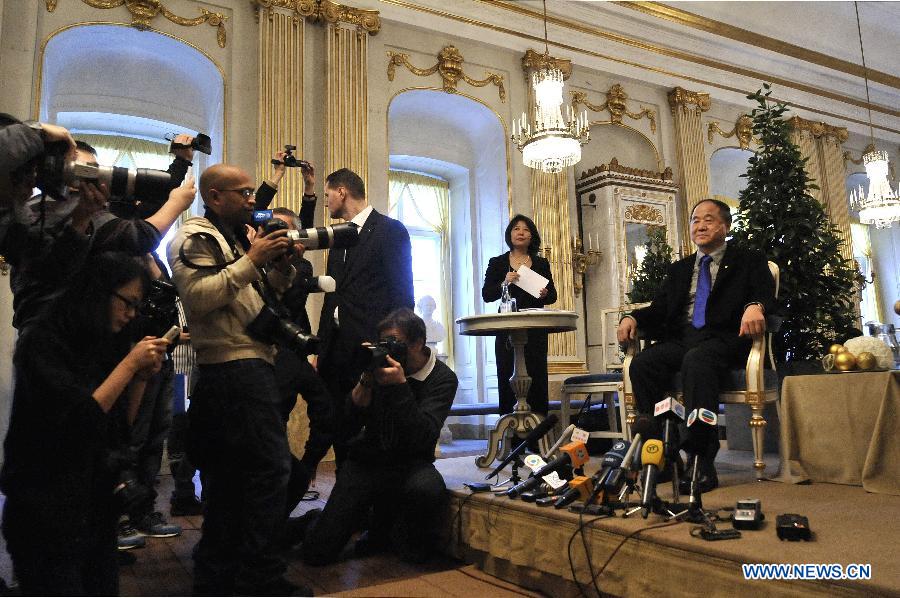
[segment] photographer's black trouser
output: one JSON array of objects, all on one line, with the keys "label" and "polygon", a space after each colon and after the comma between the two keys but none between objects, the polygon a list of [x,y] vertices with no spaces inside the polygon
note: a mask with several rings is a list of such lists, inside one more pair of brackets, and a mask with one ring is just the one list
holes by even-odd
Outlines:
[{"label": "photographer's black trouser", "polygon": [[151,514],[155,509],[155,502],[157,497],[156,479],[160,472],[164,445],[172,424],[172,404],[174,396],[174,376],[173,361],[169,359],[163,363],[162,369],[148,381],[136,419],[130,430],[129,445],[136,456],[135,473],[138,481],[146,491],[146,497],[138,504],[129,506],[129,516],[134,524],[143,517]]},{"label": "photographer's black trouser", "polygon": [[447,499],[445,481],[431,462],[398,466],[362,462],[348,458],[337,475],[336,482],[325,508],[307,532],[302,546],[304,562],[311,565],[324,565],[335,561],[354,532],[365,526],[370,509],[372,513],[369,535],[376,543],[388,545],[404,560],[418,562],[425,560],[434,549],[439,517]]},{"label": "photographer's black trouser", "polygon": [[189,411],[190,431],[189,456],[200,469],[203,476],[206,504],[201,539],[194,552],[194,591],[202,595],[260,595],[277,585],[286,568],[277,543],[284,525],[285,494],[289,471],[289,452],[282,410],[273,367],[261,359],[245,359],[212,365],[200,365],[198,381]]},{"label": "photographer's black trouser", "polygon": [[309,419],[310,432],[302,459],[291,456],[291,470],[287,489],[286,514],[290,515],[307,491],[320,461],[327,453],[333,442],[334,416],[331,396],[324,383],[306,359],[286,349],[279,349],[275,362],[275,370],[276,380],[282,400],[282,414],[286,424],[296,403],[297,395],[301,395],[307,406],[307,415]]},{"label": "photographer's black trouser", "polygon": [[19,590],[22,596],[117,596],[119,592],[119,574],[116,538],[119,510],[113,501],[112,489],[110,485],[102,495],[92,494],[90,504],[78,509],[65,499],[71,495],[58,492],[58,487],[43,498],[7,496],[3,512],[3,533],[19,585]]}]

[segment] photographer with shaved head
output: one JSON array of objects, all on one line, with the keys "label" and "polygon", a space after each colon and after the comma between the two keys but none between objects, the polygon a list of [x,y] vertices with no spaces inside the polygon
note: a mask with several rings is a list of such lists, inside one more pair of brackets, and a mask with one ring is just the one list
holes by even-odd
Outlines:
[{"label": "photographer with shaved head", "polygon": [[174,281],[183,302],[200,373],[189,412],[190,428],[189,453],[204,475],[206,507],[201,539],[195,550],[194,592],[200,595],[279,595],[310,594],[308,589],[298,588],[284,579],[285,565],[276,541],[284,522],[284,508],[290,456],[274,371],[275,345],[247,329],[267,310],[272,293],[284,293],[296,274],[288,256],[290,245],[284,229],[257,235],[251,245],[245,231],[255,205],[255,186],[249,175],[238,167],[221,164],[208,168],[200,178],[200,190],[206,209],[204,216],[187,219],[167,249]]}]

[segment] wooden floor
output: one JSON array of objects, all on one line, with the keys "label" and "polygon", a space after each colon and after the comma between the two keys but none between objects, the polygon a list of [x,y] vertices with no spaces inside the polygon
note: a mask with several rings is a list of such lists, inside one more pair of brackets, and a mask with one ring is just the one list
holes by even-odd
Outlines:
[{"label": "wooden floor", "polygon": [[[333,595],[345,591],[356,590],[355,595],[366,595],[362,589],[372,586],[372,594],[385,595],[380,588],[426,588],[427,592],[416,589],[407,595],[460,596],[451,586],[443,589],[433,583],[413,584],[418,579],[435,579],[434,574],[453,571],[460,575],[470,570],[462,571],[465,563],[441,556],[423,565],[409,565],[392,556],[378,555],[363,559],[346,559],[334,565],[323,567],[307,567],[295,553],[290,559],[287,576],[289,580],[312,588],[315,595]],[[183,527],[183,535],[173,538],[148,538],[146,548],[128,551],[137,558],[135,564],[121,567],[120,590],[122,596],[190,596],[192,588],[192,550],[199,538],[202,516],[169,518]],[[318,500],[300,503],[293,515],[298,515],[310,509],[323,507],[334,483],[333,463],[322,463],[314,489],[321,493]],[[160,475],[158,506],[168,518],[168,500],[173,485],[171,475]],[[12,580],[12,567],[4,546],[0,545],[0,577],[7,581]],[[471,583],[481,583],[481,591],[475,590],[475,594],[497,594],[498,588],[493,577]],[[534,595],[506,584],[504,595]],[[408,580],[411,585],[403,586],[404,580]]]}]

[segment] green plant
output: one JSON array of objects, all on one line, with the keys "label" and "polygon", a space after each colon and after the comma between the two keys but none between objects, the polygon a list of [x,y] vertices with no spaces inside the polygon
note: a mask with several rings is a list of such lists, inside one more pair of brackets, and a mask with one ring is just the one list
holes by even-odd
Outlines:
[{"label": "green plant", "polygon": [[854,328],[858,273],[852,260],[845,260],[839,251],[842,241],[818,200],[809,191],[818,188],[808,176],[800,150],[790,140],[788,122],[781,117],[788,110],[784,104],[770,102],[770,86],[766,83],[760,91],[746,97],[759,104],[752,112],[754,136],[758,138],[759,149],[749,160],[747,187],[742,191],[733,238],[744,246],[761,251],[780,267],[779,313],[784,317],[780,330],[775,333],[774,353],[777,361],[784,362],[818,359],[832,342],[843,339]]},{"label": "green plant", "polygon": [[637,269],[632,280],[632,289],[626,294],[630,303],[639,303],[651,301],[666,275],[668,267],[673,261],[673,251],[666,241],[666,228],[661,226],[648,226],[648,241],[644,243],[646,254]]}]

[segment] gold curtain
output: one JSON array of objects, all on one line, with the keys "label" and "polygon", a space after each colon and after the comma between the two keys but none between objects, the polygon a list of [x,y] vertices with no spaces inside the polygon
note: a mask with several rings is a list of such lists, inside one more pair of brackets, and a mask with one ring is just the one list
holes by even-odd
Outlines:
[{"label": "gold curtain", "polygon": [[[421,219],[436,233],[440,235],[443,266],[441,282],[442,305],[442,319],[447,332],[445,348],[451,365],[454,353],[452,327],[453,320],[452,299],[450,292],[452,285],[452,259],[450,232],[449,185],[445,180],[406,171],[392,170],[389,173],[389,214],[395,217],[401,201],[408,201]],[[435,214],[419,205],[425,202],[434,204],[437,209]]]}]

